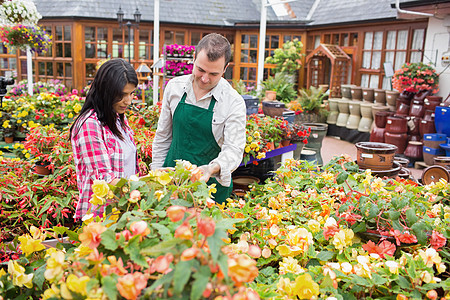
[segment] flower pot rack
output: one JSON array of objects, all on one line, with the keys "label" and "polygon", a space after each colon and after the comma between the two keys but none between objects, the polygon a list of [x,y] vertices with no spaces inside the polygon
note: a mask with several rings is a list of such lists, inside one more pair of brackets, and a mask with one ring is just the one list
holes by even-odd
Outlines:
[{"label": "flower pot rack", "polygon": [[[321,44],[307,56],[306,60],[308,68],[307,79],[307,87],[312,86],[318,87],[320,85],[325,84],[329,84],[330,94],[331,98],[341,98],[341,90],[340,92],[341,84],[346,84],[349,68],[350,58],[338,45]],[[331,74],[327,73],[327,63],[331,62]]]}]

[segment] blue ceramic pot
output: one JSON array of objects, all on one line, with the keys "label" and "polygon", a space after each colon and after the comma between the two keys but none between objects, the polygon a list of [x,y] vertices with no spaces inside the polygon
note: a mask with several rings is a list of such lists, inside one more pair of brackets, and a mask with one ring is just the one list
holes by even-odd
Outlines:
[{"label": "blue ceramic pot", "polygon": [[435,125],[437,133],[443,133],[447,135],[448,136],[450,136],[450,121],[449,123],[450,117],[450,107],[442,106],[437,106],[435,110]]}]

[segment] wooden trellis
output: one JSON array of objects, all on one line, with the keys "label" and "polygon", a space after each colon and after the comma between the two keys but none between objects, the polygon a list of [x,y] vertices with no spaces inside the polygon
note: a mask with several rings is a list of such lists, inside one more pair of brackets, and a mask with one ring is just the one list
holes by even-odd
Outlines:
[{"label": "wooden trellis", "polygon": [[307,56],[306,60],[308,68],[307,81],[307,87],[313,86],[317,87],[321,84],[329,84],[330,97],[341,97],[341,85],[346,83],[350,62],[350,58],[338,45],[321,44]]}]

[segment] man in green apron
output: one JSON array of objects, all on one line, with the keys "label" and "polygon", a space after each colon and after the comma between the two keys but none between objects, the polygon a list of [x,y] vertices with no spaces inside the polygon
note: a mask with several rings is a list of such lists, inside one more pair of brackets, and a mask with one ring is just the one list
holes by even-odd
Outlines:
[{"label": "man in green apron", "polygon": [[161,113],[153,145],[152,169],[175,166],[175,160],[186,160],[198,166],[203,174],[200,180],[205,180],[209,184],[216,183],[217,192],[213,195],[216,202],[222,203],[230,196],[232,189],[231,173],[238,167],[242,160],[246,137],[246,109],[244,100],[223,77],[231,57],[231,48],[227,39],[219,34],[213,33],[205,36],[197,45],[192,74],[173,78],[167,85],[164,91]]}]

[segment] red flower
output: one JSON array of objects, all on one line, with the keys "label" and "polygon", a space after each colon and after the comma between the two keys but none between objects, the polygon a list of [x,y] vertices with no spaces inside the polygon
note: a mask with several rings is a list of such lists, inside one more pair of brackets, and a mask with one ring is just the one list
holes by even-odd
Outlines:
[{"label": "red flower", "polygon": [[443,250],[442,249],[438,249],[446,245],[446,238],[440,233],[436,231],[433,231],[430,243],[433,248],[437,251]]},{"label": "red flower", "polygon": [[401,242],[409,244],[416,243],[417,243],[417,239],[416,236],[411,234],[407,232],[404,233],[397,237]]}]

